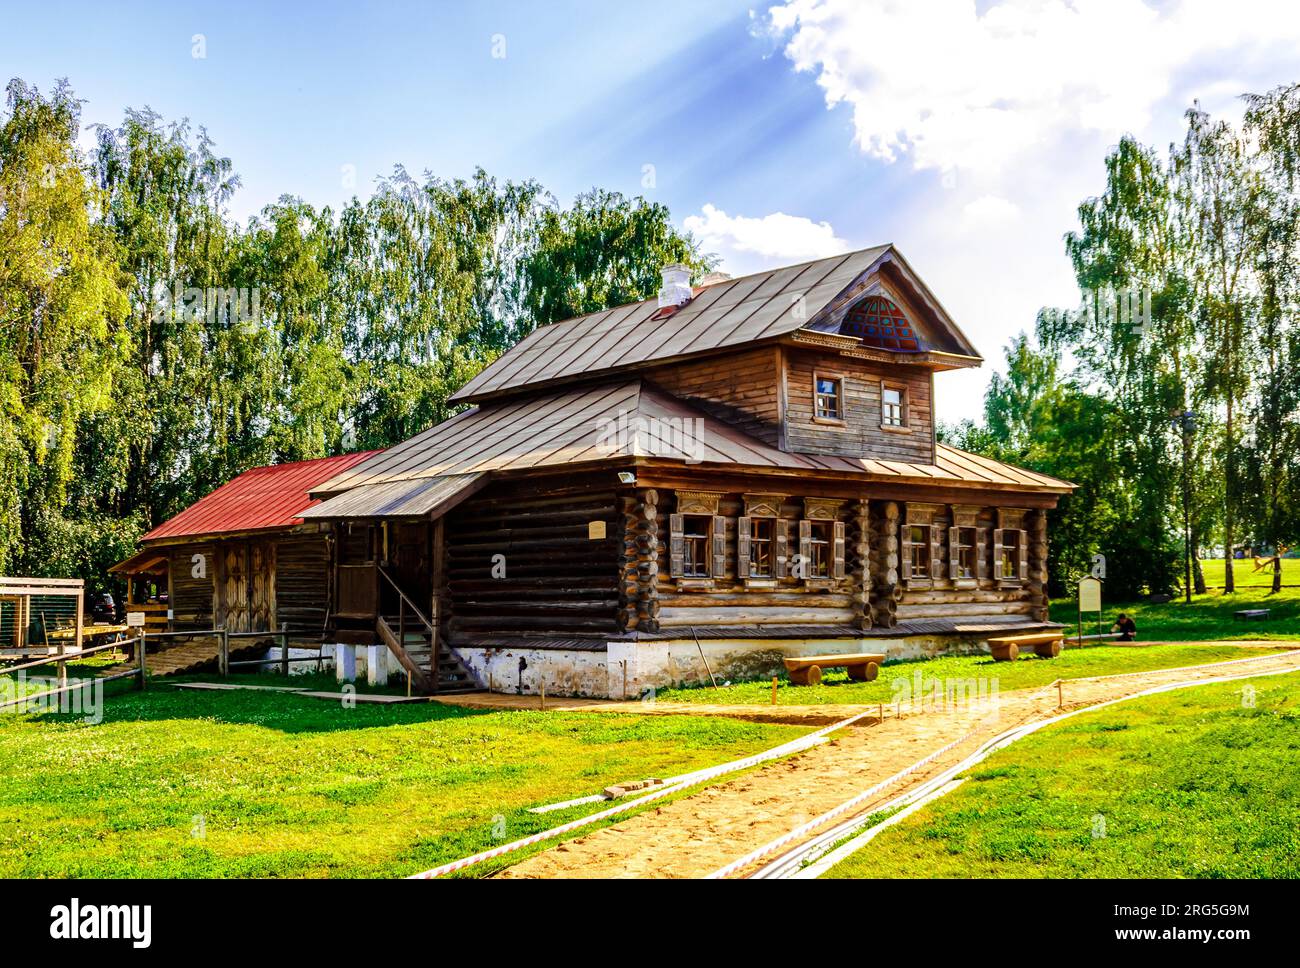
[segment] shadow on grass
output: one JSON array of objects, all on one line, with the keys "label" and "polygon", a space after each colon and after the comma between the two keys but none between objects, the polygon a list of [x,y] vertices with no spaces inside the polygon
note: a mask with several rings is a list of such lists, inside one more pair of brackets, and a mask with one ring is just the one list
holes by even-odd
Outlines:
[{"label": "shadow on grass", "polygon": [[[348,707],[341,701],[302,696],[291,692],[263,690],[197,690],[176,688],[181,683],[221,681],[213,673],[151,679],[146,690],[139,690],[132,679],[104,683],[104,700],[101,723],[86,723],[85,712],[35,712],[18,714],[39,722],[81,724],[90,728],[111,723],[176,720],[207,720],[214,723],[257,726],[292,734],[346,731],[465,719],[501,712],[429,702],[389,705],[358,702]],[[287,684],[305,690],[339,692],[342,686],[329,674],[291,676]],[[257,673],[231,676],[231,685],[285,686],[286,682],[282,675]],[[404,691],[357,688],[358,695],[404,695]],[[53,677],[53,666],[42,675]],[[78,673],[69,669],[70,678]]]}]

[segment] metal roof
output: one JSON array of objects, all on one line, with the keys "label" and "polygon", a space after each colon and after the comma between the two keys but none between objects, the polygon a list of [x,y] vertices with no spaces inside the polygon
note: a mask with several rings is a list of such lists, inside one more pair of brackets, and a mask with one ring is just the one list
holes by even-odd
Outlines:
[{"label": "metal roof", "polygon": [[289,527],[302,522],[301,513],[317,502],[308,493],[319,484],[380,453],[380,451],[367,451],[327,458],[254,468],[239,475],[143,536],[142,541]]},{"label": "metal roof", "polygon": [[[624,458],[655,457],[702,466],[842,472],[874,480],[977,484],[1066,493],[1073,487],[1065,481],[938,444],[935,464],[784,452],[636,378],[610,383],[561,389],[474,407],[344,472],[312,489],[316,497],[330,497],[362,487],[490,472],[511,472]],[[401,488],[390,491],[374,490],[373,508],[404,497]]]},{"label": "metal roof", "polygon": [[476,473],[426,477],[409,480],[397,480],[358,486],[315,505],[302,514],[304,519],[330,519],[402,516],[441,515],[480,489],[486,482],[486,474]]},{"label": "metal roof", "polygon": [[468,401],[518,387],[626,367],[743,344],[787,334],[803,327],[862,275],[888,255],[901,263],[891,245],[883,245],[729,280],[700,289],[692,300],[664,319],[656,300],[629,304],[559,322],[537,329],[452,396],[454,402]]}]

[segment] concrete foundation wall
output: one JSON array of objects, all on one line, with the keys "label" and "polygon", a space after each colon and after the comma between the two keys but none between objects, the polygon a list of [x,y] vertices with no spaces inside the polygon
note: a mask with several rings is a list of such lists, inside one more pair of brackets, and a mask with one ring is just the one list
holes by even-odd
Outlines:
[{"label": "concrete foundation wall", "polygon": [[548,695],[565,696],[604,697],[608,695],[607,653],[602,651],[555,650],[519,648],[490,649],[480,648],[457,648],[456,653],[479,681],[495,692],[537,695],[544,680]]},{"label": "concrete foundation wall", "polygon": [[605,652],[566,650],[457,648],[457,653],[481,681],[495,692],[536,695],[544,678],[548,695],[637,699],[651,689],[710,682],[704,659],[719,683],[772,676],[783,670],[783,658],[817,654],[880,652],[892,660],[989,652],[985,635],[944,635],[871,639],[849,638],[788,639],[701,639],[698,647],[693,639],[644,642],[610,641]]}]

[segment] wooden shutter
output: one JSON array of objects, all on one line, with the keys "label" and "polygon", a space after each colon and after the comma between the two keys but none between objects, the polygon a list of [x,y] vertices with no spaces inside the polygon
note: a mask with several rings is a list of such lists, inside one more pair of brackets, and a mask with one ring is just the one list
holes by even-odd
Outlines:
[{"label": "wooden shutter", "polygon": [[1022,581],[1026,580],[1028,576],[1028,561],[1027,532],[1023,530],[1018,530],[1018,570],[1017,578]]},{"label": "wooden shutter", "polygon": [[836,579],[844,579],[846,571],[845,565],[846,551],[845,528],[844,522],[836,521],[833,525],[833,552],[832,577]]},{"label": "wooden shutter", "polygon": [[718,578],[724,578],[726,571],[726,517],[722,515],[714,515],[712,519],[712,567],[710,573],[711,577]]},{"label": "wooden shutter", "polygon": [[670,514],[669,520],[670,526],[670,576],[675,578],[684,576],[684,514]]},{"label": "wooden shutter", "polygon": [[802,577],[807,578],[811,577],[811,530],[812,522],[806,519],[798,521],[798,553],[801,557],[804,571]]},{"label": "wooden shutter", "polygon": [[741,579],[749,578],[751,573],[751,557],[752,517],[740,516],[737,520],[737,577]]},{"label": "wooden shutter", "polygon": [[1006,577],[1002,573],[1002,550],[1004,534],[1004,530],[999,528],[993,530],[993,572],[995,580],[1000,580]]},{"label": "wooden shutter", "polygon": [[774,521],[773,532],[774,554],[774,577],[779,578],[786,578],[789,574],[789,556],[788,552],[789,536],[789,521],[783,518],[779,518]]},{"label": "wooden shutter", "polygon": [[959,580],[961,534],[961,530],[958,526],[948,528],[949,547],[948,574],[950,580],[955,581]]},{"label": "wooden shutter", "polygon": [[904,522],[900,527],[900,552],[899,571],[900,579],[904,584],[911,580],[912,545],[911,538],[911,526]]},{"label": "wooden shutter", "polygon": [[976,570],[975,574],[977,580],[982,581],[987,580],[989,562],[987,544],[985,537],[988,529],[976,527],[975,533]]},{"label": "wooden shutter", "polygon": [[944,564],[942,552],[943,545],[942,538],[943,529],[937,525],[931,524],[929,528],[930,544],[930,576],[932,580],[941,580],[944,575]]}]

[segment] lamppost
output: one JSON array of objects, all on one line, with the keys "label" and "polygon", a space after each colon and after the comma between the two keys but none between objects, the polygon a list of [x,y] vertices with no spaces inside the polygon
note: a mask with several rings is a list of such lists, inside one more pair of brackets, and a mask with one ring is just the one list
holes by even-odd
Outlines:
[{"label": "lamppost", "polygon": [[1192,443],[1195,430],[1195,413],[1189,409],[1173,415],[1173,421],[1181,432],[1183,449],[1182,498],[1184,525],[1184,562],[1185,568],[1184,583],[1186,604],[1190,605],[1192,592],[1191,510],[1190,508]]}]

